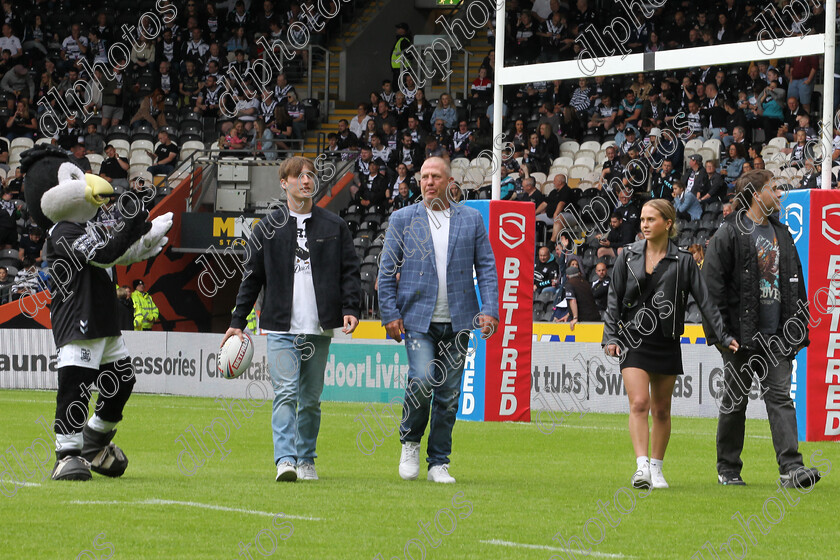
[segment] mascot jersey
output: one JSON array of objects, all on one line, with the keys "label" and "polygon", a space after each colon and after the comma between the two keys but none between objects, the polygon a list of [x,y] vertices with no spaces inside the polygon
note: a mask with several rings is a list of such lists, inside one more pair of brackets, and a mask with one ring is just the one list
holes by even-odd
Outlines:
[{"label": "mascot jersey", "polygon": [[[46,256],[54,272],[52,290],[51,319],[56,348],[74,340],[84,340],[121,335],[117,308],[118,302],[113,282],[104,268],[79,265],[105,245],[105,231],[94,224],[85,225],[72,222],[60,222],[51,229],[47,241]],[[109,240],[115,245],[125,245],[121,248],[113,247],[120,255],[138,237],[130,236],[121,243],[116,239]]]}]

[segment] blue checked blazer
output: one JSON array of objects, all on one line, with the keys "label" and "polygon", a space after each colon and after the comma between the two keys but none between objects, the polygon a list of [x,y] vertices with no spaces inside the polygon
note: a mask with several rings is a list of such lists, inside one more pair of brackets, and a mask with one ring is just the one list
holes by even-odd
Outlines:
[{"label": "blue checked blazer", "polygon": [[[390,218],[380,259],[378,286],[381,319],[383,325],[401,318],[407,331],[428,332],[437,297],[438,283],[433,243],[426,207],[423,203],[417,203],[394,212]],[[480,312],[498,319],[498,288],[495,261],[482,216],[477,210],[458,204],[452,204],[447,259],[447,293],[453,331],[472,330],[478,326],[473,323],[479,309],[473,276],[474,266],[482,302]],[[395,276],[398,271],[401,275],[398,283]]]}]

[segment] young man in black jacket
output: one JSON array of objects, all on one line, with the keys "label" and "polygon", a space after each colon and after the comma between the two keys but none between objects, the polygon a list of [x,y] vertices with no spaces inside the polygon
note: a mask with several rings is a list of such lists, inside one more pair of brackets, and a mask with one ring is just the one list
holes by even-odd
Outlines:
[{"label": "young man in black jacket", "polygon": [[324,373],[333,329],[340,328],[349,335],[358,324],[361,291],[360,264],[354,250],[351,233],[341,218],[313,204],[312,197],[316,191],[312,180],[315,170],[312,160],[293,156],[280,166],[280,182],[287,195],[287,204],[259,222],[247,242],[246,253],[248,257],[231,322],[223,341],[234,335],[241,337],[250,312],[261,290],[265,290],[260,326],[268,335],[267,346],[269,370],[275,395],[272,420],[276,481],[318,480],[314,464],[317,437],[320,425],[320,398],[324,383]]},{"label": "young man in black jacket", "polygon": [[[779,193],[771,182],[772,172],[755,170],[741,175],[736,184],[738,209],[729,215],[711,240],[706,255],[703,270],[711,301],[719,309],[727,331],[737,338],[741,346],[737,353],[724,353],[724,386],[718,399],[720,411],[717,434],[717,466],[719,482],[726,485],[745,485],[740,475],[743,463],[740,457],[744,444],[746,407],[754,373],[758,376],[768,414],[780,475],[780,486],[802,488],[816,483],[821,478],[816,468],[806,469],[798,449],[796,410],[790,396],[792,361],[800,349],[808,345],[808,299],[801,263],[788,228],[773,216],[780,208]],[[709,344],[720,342],[707,334]]]}]

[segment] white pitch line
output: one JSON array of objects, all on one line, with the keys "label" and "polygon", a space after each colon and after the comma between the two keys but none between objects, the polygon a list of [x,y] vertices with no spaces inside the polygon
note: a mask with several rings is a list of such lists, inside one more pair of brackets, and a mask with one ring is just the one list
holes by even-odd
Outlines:
[{"label": "white pitch line", "polygon": [[585,556],[612,558],[637,558],[633,556],[628,556],[621,554],[604,553],[595,551],[587,552],[579,550],[539,545],[519,543],[512,542],[494,539],[495,540],[482,540],[481,543],[495,545],[520,548],[536,549],[554,551],[577,554]]},{"label": "white pitch line", "polygon": [[12,481],[16,486],[21,487],[40,487],[41,485],[40,483],[36,483],[19,481]]},{"label": "white pitch line", "polygon": [[[140,501],[110,501],[88,500],[75,500],[69,503],[87,505],[178,505],[187,507],[191,507],[256,515],[274,517],[276,513],[245,509],[227,507],[210,504],[205,504],[192,502],[156,499],[149,499]],[[283,519],[292,519],[312,521],[323,521],[323,518],[291,515],[284,515]]]}]

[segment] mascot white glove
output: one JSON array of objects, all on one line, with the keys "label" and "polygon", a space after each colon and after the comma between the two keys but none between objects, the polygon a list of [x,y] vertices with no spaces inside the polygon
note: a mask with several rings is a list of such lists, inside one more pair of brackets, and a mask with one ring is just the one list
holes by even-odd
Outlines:
[{"label": "mascot white glove", "polygon": [[128,249],[114,264],[125,266],[146,260],[159,254],[168,241],[166,235],[173,225],[173,212],[168,212],[153,219],[151,223],[152,226],[150,230],[134,243]]}]

